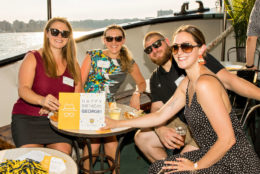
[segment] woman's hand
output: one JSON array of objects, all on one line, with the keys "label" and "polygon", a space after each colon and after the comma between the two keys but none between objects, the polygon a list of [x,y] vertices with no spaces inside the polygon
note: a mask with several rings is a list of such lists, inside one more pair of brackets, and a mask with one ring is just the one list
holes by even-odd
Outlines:
[{"label": "woman's hand", "polygon": [[119,121],[117,120],[115,120],[105,117],[105,120],[106,126],[102,127],[101,130],[109,129],[118,127],[117,124]]},{"label": "woman's hand", "polygon": [[60,104],[59,103],[58,99],[53,96],[50,94],[47,95],[47,96],[42,99],[41,104],[42,106],[47,108],[48,109],[52,111],[57,111],[59,107]]},{"label": "woman's hand", "polygon": [[130,102],[130,106],[138,110],[140,110],[140,93],[134,92],[131,98]]},{"label": "woman's hand", "polygon": [[176,161],[166,161],[163,163],[167,166],[162,167],[162,169],[167,170],[172,170],[168,172],[165,172],[165,174],[166,174],[182,171],[193,171],[194,169],[194,163],[191,161],[185,158],[176,158]]},{"label": "woman's hand", "polygon": [[42,107],[39,112],[40,115],[49,114],[51,111],[44,107]]}]

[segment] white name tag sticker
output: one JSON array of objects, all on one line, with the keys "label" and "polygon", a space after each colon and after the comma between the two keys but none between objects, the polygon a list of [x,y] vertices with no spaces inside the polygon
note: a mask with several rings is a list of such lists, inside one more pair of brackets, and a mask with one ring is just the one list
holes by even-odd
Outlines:
[{"label": "white name tag sticker", "polygon": [[109,79],[109,74],[105,73],[104,76],[106,79]]},{"label": "white name tag sticker", "polygon": [[181,82],[185,77],[186,76],[182,75],[175,81],[176,86],[180,86],[179,85]]},{"label": "white name tag sticker", "polygon": [[113,62],[115,66],[120,66],[117,60],[116,59],[112,59],[112,63]]},{"label": "white name tag sticker", "polygon": [[97,66],[100,67],[105,68],[109,68],[110,66],[110,62],[108,61],[104,61],[101,60],[97,61]]},{"label": "white name tag sticker", "polygon": [[68,77],[64,76],[63,77],[63,84],[70,85],[68,86],[74,87],[74,80]]}]

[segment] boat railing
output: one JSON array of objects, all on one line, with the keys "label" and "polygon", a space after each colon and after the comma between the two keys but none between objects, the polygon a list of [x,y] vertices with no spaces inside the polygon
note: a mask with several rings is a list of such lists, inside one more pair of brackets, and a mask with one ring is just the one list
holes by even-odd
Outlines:
[{"label": "boat railing", "polygon": [[23,59],[26,53],[24,53],[22,54],[5,59],[1,60],[0,61],[0,67],[13,63]]},{"label": "boat railing", "polygon": [[221,42],[234,30],[233,26],[231,26],[229,27],[219,35],[212,41],[207,45],[207,51],[209,52]]}]

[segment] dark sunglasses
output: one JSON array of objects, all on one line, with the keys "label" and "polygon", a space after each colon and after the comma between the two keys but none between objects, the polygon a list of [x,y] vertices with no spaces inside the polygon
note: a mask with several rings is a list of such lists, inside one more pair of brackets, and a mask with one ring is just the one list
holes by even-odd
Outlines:
[{"label": "dark sunglasses", "polygon": [[153,50],[152,51],[152,46],[153,48],[157,48],[161,47],[162,43],[162,41],[166,40],[163,38],[161,39],[160,39],[156,41],[149,46],[144,49],[144,51],[146,54],[150,54]]},{"label": "dark sunglasses", "polygon": [[66,31],[66,30],[61,31],[57,29],[53,28],[50,28],[49,31],[50,31],[52,36],[58,36],[60,32],[62,34],[60,35],[64,38],[68,38],[70,34],[70,31]]},{"label": "dark sunglasses", "polygon": [[175,56],[178,52],[179,50],[180,47],[184,53],[190,53],[192,52],[194,47],[198,47],[202,46],[200,44],[196,45],[192,45],[188,43],[184,43],[180,44],[175,44],[171,46],[172,50],[172,52]]},{"label": "dark sunglasses", "polygon": [[114,40],[117,42],[121,42],[123,38],[123,36],[118,36],[114,37],[110,36],[106,36],[105,38],[107,42],[112,42]]}]

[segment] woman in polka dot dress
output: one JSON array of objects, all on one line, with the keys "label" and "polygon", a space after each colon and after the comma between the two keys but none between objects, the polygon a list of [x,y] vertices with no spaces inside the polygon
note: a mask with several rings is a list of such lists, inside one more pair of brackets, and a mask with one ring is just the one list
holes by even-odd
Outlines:
[{"label": "woman in polka dot dress", "polygon": [[149,170],[149,174],[167,173],[184,173],[223,174],[227,173],[260,174],[260,161],[247,139],[235,114],[232,109],[228,96],[224,87],[214,74],[203,65],[205,63],[202,56],[206,50],[205,39],[201,31],[194,26],[188,25],[180,27],[175,33],[173,39],[172,53],[176,62],[180,68],[185,69],[187,76],[181,83],[172,98],[166,103],[162,109],[157,112],[135,119],[125,121],[116,121],[109,119],[106,120],[106,128],[123,127],[151,127],[159,125],[163,123],[174,115],[185,105],[185,116],[194,138],[200,149],[177,155],[171,156],[163,160],[157,161],[150,166]]},{"label": "woman in polka dot dress", "polygon": [[260,163],[258,158],[252,147],[247,140],[235,113],[232,110],[228,96],[223,85],[212,72],[211,72],[203,65],[204,61],[201,55],[205,52],[206,49],[204,36],[202,34],[196,27],[188,25],[179,28],[174,35],[174,39],[172,48],[172,52],[176,62],[180,68],[184,69],[187,73],[188,78],[185,83],[186,89],[185,116],[193,136],[199,147],[199,150],[197,150],[178,155],[171,156],[164,160],[155,162],[150,168],[149,173],[157,173],[162,170],[166,173],[170,172],[183,173],[189,173],[188,171],[196,170],[196,173],[203,173],[207,174],[212,173],[251,173],[249,174],[260,173]]}]

